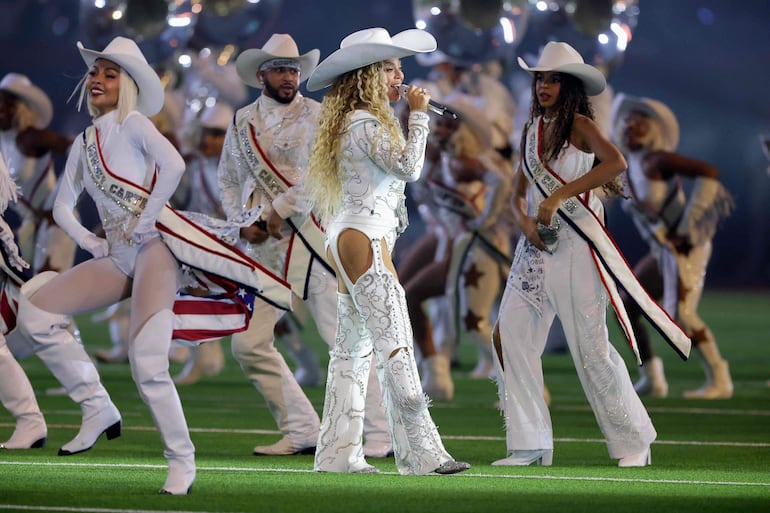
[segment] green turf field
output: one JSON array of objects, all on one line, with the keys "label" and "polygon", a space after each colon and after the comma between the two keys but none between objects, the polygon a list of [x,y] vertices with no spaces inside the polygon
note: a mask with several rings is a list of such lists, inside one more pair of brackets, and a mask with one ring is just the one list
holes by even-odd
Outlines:
[{"label": "green turf field", "polygon": [[[703,377],[697,361],[683,362],[660,342],[656,346],[665,363],[671,390],[669,399],[644,399],[659,435],[652,449],[652,467],[621,470],[610,460],[569,358],[563,354],[548,354],[544,360],[546,381],[552,393],[552,415],[556,440],[553,467],[491,467],[491,461],[506,456],[503,422],[495,406],[497,390],[492,382],[467,380],[476,350],[466,343],[461,349],[462,366],[454,372],[457,392],[454,402],[435,402],[431,410],[450,454],[473,465],[470,471],[452,476],[399,477],[392,459],[369,460],[383,472],[378,475],[337,475],[313,473],[311,456],[253,457],[252,446],[278,440],[276,427],[257,392],[247,383],[229,353],[223,374],[179,389],[197,451],[198,476],[190,497],[158,496],[166,471],[161,445],[148,411],[139,398],[126,365],[99,365],[102,379],[123,416],[123,436],[110,442],[102,438],[91,451],[71,457],[56,456],[58,448],[76,434],[80,419],[79,408],[65,396],[47,395],[46,390],[59,385],[35,357],[22,362],[37,392],[49,428],[48,443],[42,450],[0,451],[0,511],[134,512],[150,511],[253,512],[546,512],[770,512],[770,325],[770,292],[756,293],[708,292],[702,301],[701,314],[710,323],[732,371],[736,392],[731,400],[699,401],[681,399],[682,391],[700,386]],[[104,325],[92,326],[84,316],[79,323],[90,352],[109,345]],[[13,419],[0,408],[0,441],[13,431]],[[323,406],[323,388],[307,388],[307,393],[319,412]],[[632,368],[632,357],[612,324],[613,339]],[[324,351],[315,336],[313,346]]]}]

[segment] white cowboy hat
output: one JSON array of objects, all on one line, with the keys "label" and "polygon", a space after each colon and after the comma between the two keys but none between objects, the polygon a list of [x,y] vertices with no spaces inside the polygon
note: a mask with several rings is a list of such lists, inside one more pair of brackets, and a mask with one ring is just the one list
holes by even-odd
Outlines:
[{"label": "white cowboy hat", "polygon": [[234,117],[234,110],[228,105],[221,102],[217,102],[211,107],[205,108],[200,117],[199,125],[203,128],[209,128],[226,130],[232,122]]},{"label": "white cowboy hat", "polygon": [[34,126],[39,129],[46,128],[51,122],[53,115],[53,109],[51,101],[47,94],[41,89],[33,84],[26,75],[15,73],[7,73],[0,82],[0,90],[9,92],[17,96],[28,105],[31,110],[36,114],[36,120]]},{"label": "white cowboy hat", "polygon": [[661,102],[650,98],[630,96],[620,92],[614,99],[610,115],[610,125],[613,130],[613,139],[618,142],[620,139],[623,121],[631,111],[641,111],[659,124],[661,132],[663,147],[657,149],[668,151],[674,151],[678,145],[680,133],[677,118],[668,106]]},{"label": "white cowboy hat", "polygon": [[332,84],[336,78],[345,73],[389,58],[400,58],[420,53],[427,53],[435,50],[437,45],[434,37],[428,32],[418,29],[407,29],[391,37],[387,30],[383,28],[371,28],[354,32],[343,39],[340,44],[340,48],[330,55],[319,64],[308,80],[307,87],[309,91],[319,90]]},{"label": "white cowboy hat", "polygon": [[596,68],[585,63],[581,55],[567,43],[559,42],[548,42],[544,48],[535,66],[531,67],[519,56],[518,61],[520,67],[529,72],[547,71],[556,72],[572,75],[582,81],[587,96],[594,96],[602,92],[606,86],[606,80],[603,74]]},{"label": "white cowboy hat", "polygon": [[256,75],[261,65],[268,60],[277,59],[290,59],[297,60],[300,66],[300,83],[308,78],[319,61],[321,50],[313,49],[300,56],[296,43],[289,34],[273,34],[261,49],[247,49],[236,58],[236,68],[240,77],[245,84],[258,88],[263,88]]},{"label": "white cowboy hat", "polygon": [[137,110],[143,114],[150,116],[157,114],[162,108],[164,101],[164,90],[160,79],[156,72],[149,64],[136,43],[131,39],[119,36],[113,39],[101,52],[84,48],[81,42],[77,42],[77,46],[83,59],[89,68],[100,58],[114,62],[127,72],[136,84],[138,89]]}]

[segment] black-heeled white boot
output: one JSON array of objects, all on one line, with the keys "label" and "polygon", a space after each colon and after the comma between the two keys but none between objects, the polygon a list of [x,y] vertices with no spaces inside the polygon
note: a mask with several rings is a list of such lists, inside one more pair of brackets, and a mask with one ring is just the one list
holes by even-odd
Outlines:
[{"label": "black-heeled white boot", "polygon": [[71,399],[80,405],[82,413],[82,422],[78,434],[69,442],[63,445],[58,454],[62,456],[74,455],[91,449],[103,433],[111,440],[121,435],[121,416],[101,382],[97,369],[83,347],[76,340],[69,330],[71,318],[65,315],[48,312],[36,307],[27,298],[57,274],[53,272],[44,272],[31,279],[21,288],[17,316],[18,329],[30,340],[34,351],[61,384]]}]

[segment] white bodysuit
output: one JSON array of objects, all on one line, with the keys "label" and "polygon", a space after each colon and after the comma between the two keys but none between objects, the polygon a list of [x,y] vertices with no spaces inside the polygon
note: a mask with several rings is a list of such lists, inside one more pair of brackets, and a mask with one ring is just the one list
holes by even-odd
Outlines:
[{"label": "white bodysuit", "polygon": [[[122,124],[117,124],[118,111],[116,110],[94,119],[94,125],[98,132],[103,161],[110,172],[146,189],[153,189],[142,215],[143,222],[139,229],[143,231],[154,226],[154,222],[161,210],[173,193],[185,168],[185,163],[175,148],[154,126],[148,118],[135,111],[130,112]],[[88,170],[83,149],[83,133],[74,142],[66,163],[65,170],[54,207],[54,216],[57,222],[78,244],[92,233],[73,215],[73,210],[84,188],[94,201],[109,245],[109,256],[120,270],[129,277],[133,277],[136,254],[139,247],[128,243],[140,219],[122,208],[97,187]],[[151,185],[157,169],[157,183]]]}]

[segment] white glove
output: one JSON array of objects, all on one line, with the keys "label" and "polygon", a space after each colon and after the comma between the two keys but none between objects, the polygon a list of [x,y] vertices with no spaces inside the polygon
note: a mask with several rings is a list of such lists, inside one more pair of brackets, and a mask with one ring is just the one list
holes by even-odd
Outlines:
[{"label": "white glove", "polygon": [[0,240],[7,255],[8,263],[13,267],[20,271],[21,271],[30,267],[28,263],[19,255],[18,247],[15,242],[13,235],[8,226],[4,221],[0,227]]},{"label": "white glove", "polygon": [[109,248],[106,239],[98,237],[92,233],[90,233],[79,241],[79,245],[82,249],[91,253],[94,258],[100,258],[108,256]]}]

